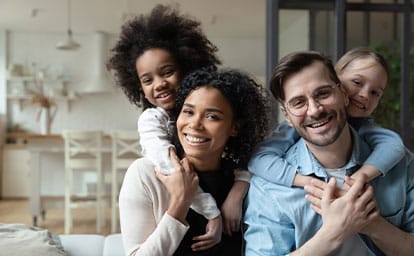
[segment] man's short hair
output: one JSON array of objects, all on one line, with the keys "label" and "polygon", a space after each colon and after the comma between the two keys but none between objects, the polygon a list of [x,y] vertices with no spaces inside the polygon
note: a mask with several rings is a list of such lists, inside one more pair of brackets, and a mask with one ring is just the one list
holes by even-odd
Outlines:
[{"label": "man's short hair", "polygon": [[340,81],[335,71],[332,61],[321,53],[314,51],[301,51],[297,52],[294,52],[287,55],[280,60],[277,66],[273,69],[272,76],[270,82],[270,89],[275,99],[282,103],[284,102],[285,96],[283,86],[285,79],[289,76],[300,71],[304,68],[309,66],[315,62],[319,61],[328,69],[329,75],[333,82],[340,83]]}]

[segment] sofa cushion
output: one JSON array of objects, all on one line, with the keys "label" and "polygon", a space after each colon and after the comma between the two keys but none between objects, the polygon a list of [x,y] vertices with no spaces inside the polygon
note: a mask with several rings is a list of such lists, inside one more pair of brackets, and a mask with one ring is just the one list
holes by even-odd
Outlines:
[{"label": "sofa cushion", "polygon": [[100,235],[86,234],[72,234],[68,235],[60,235],[60,239],[64,250],[69,256],[103,256],[103,250],[105,241],[105,237]]},{"label": "sofa cushion", "polygon": [[125,255],[124,249],[123,246],[122,238],[121,234],[114,234],[107,236],[105,239],[105,243],[103,251],[103,256],[121,256]]},{"label": "sofa cushion", "polygon": [[64,250],[68,256],[121,256],[125,255],[122,240],[121,234],[111,234],[106,237],[101,235],[89,234],[73,234],[69,235],[59,235]]}]

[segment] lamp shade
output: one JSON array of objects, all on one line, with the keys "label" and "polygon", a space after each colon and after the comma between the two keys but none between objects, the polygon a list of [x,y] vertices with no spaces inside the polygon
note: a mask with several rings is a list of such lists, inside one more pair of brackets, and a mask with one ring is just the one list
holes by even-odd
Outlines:
[{"label": "lamp shade", "polygon": [[75,50],[79,48],[80,46],[80,44],[74,41],[72,37],[71,22],[71,1],[69,0],[67,2],[68,5],[67,8],[68,15],[67,13],[68,24],[67,37],[64,41],[59,42],[56,44],[56,48],[59,50]]},{"label": "lamp shade", "polygon": [[72,32],[69,28],[67,38],[66,37],[65,41],[58,42],[56,45],[56,48],[60,50],[75,50],[79,48],[80,46],[80,44],[74,41],[72,37]]}]

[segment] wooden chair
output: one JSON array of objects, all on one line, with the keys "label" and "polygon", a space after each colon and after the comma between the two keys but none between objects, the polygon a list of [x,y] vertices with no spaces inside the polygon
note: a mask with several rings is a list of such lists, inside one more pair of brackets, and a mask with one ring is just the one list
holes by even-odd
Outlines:
[{"label": "wooden chair", "polygon": [[[65,148],[65,216],[64,225],[65,233],[68,234],[72,232],[73,224],[72,209],[82,207],[96,207],[96,232],[100,234],[105,221],[104,210],[104,185],[102,165],[102,143],[103,133],[100,131],[84,131],[66,130],[62,132],[64,140]],[[80,184],[73,179],[81,173],[85,173],[88,172],[96,175],[96,191],[93,193],[89,193],[88,189],[84,189],[80,194],[76,194],[74,190],[74,185]]]},{"label": "wooden chair", "polygon": [[120,187],[125,172],[131,163],[136,159],[142,156],[141,153],[141,148],[139,142],[139,136],[137,131],[125,130],[116,130],[111,133],[112,139],[112,178],[111,182],[112,186],[111,200],[111,232],[113,233],[117,232],[118,224],[118,199]]}]

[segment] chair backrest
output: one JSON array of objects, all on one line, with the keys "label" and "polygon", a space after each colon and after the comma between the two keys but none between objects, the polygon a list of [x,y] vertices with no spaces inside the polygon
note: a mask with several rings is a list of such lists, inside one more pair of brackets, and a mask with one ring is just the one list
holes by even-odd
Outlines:
[{"label": "chair backrest", "polygon": [[102,141],[103,133],[100,131],[86,131],[68,130],[64,130],[62,133],[65,143],[65,165],[67,168],[76,169],[101,168],[101,157]]},{"label": "chair backrest", "polygon": [[111,132],[112,140],[112,146],[113,164],[114,168],[119,169],[127,169],[132,162],[136,159],[142,156],[141,153],[141,149],[139,141],[139,136],[137,131],[125,130],[116,130]]}]

